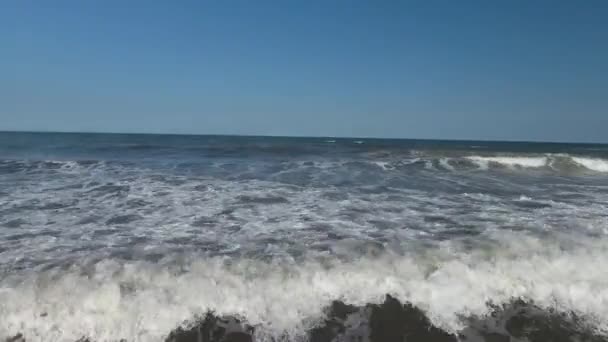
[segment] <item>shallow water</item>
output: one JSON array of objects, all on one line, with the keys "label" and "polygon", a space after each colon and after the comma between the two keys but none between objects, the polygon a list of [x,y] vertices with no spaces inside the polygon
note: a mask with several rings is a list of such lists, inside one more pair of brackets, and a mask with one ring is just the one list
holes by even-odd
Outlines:
[{"label": "shallow water", "polygon": [[[332,324],[329,308],[335,300],[358,308],[356,322],[366,322],[356,333],[370,339],[373,305],[384,302],[387,294],[404,305],[412,305],[428,322],[409,323],[407,313],[398,325],[427,324],[457,339],[485,339],[492,334],[534,341],[533,331],[557,332],[559,326],[573,334],[558,333],[567,340],[603,338],[608,330],[608,186],[608,145],[586,145],[310,138],[0,133],[0,337],[21,334],[29,341],[75,341],[84,336],[92,341],[163,341],[180,326],[189,327],[210,310],[218,317],[232,317],[252,327],[255,340],[316,340],[315,331]],[[516,323],[527,328],[517,336],[503,326],[478,328],[480,322],[492,322],[492,312],[512,312],[513,303],[524,303],[526,315],[517,313]],[[354,338],[347,328],[326,341]]]}]

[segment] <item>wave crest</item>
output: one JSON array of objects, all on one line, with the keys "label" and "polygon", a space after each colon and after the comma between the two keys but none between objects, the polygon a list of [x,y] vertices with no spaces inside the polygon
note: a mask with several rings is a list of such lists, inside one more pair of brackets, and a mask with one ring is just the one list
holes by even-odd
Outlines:
[{"label": "wave crest", "polygon": [[171,267],[141,262],[123,263],[109,260],[68,270],[58,270],[4,279],[0,285],[0,337],[23,333],[31,341],[74,341],[87,334],[98,341],[117,341],[121,339],[147,341],[161,341],[167,333],[183,322],[210,310],[220,315],[233,315],[246,318],[267,341],[282,335],[294,339],[306,335],[331,301],[338,299],[357,306],[380,302],[387,293],[404,302],[409,302],[423,311],[433,325],[451,334],[466,328],[468,323],[462,317],[484,317],[492,312],[487,302],[507,303],[517,298],[524,298],[541,308],[574,313],[601,330],[608,331],[608,278],[603,271],[608,254],[608,247],[605,240],[580,239],[575,246],[531,237],[519,233],[502,236],[491,249],[466,250],[451,242],[436,250],[422,249],[415,254],[401,255],[388,254],[351,261],[325,260],[312,260],[302,263],[219,258],[186,262]]},{"label": "wave crest", "polygon": [[590,170],[598,172],[608,172],[608,160],[601,159],[597,158],[572,157],[572,160],[576,163]]},{"label": "wave crest", "polygon": [[471,156],[466,158],[476,163],[481,167],[487,169],[489,163],[494,163],[507,166],[512,167],[516,166],[526,168],[538,168],[546,166],[548,162],[548,157],[491,157]]},{"label": "wave crest", "polygon": [[405,161],[392,162],[388,161],[374,161],[374,164],[378,166],[385,171],[396,171],[409,166],[424,165],[427,169],[444,170],[450,171],[471,169],[484,170],[500,169],[519,170],[533,169],[572,174],[582,173],[608,173],[608,160],[604,159],[596,158],[574,156],[563,154],[547,154],[543,155],[528,156],[524,155],[489,155],[445,156],[438,155],[434,156],[418,157],[409,162]]}]

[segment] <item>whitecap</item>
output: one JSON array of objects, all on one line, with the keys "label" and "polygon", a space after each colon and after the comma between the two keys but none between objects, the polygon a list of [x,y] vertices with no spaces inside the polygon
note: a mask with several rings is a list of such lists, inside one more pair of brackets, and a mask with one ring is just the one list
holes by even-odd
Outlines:
[{"label": "whitecap", "polygon": [[601,159],[595,158],[573,157],[571,157],[574,162],[590,170],[598,172],[608,172],[608,160]]},{"label": "whitecap", "polygon": [[544,156],[542,157],[510,157],[506,156],[496,157],[468,156],[466,158],[476,163],[483,168],[487,168],[489,163],[494,163],[510,167],[535,168],[540,168],[546,166],[548,161],[548,158]]}]

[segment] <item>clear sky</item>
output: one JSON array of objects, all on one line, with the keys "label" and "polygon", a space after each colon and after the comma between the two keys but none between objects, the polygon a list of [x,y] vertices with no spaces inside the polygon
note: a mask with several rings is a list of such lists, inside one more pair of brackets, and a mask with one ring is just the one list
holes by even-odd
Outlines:
[{"label": "clear sky", "polygon": [[263,1],[160,1],[0,0],[0,130],[86,131],[329,136],[608,142],[608,0],[538,1],[529,0],[437,1],[339,1]]}]

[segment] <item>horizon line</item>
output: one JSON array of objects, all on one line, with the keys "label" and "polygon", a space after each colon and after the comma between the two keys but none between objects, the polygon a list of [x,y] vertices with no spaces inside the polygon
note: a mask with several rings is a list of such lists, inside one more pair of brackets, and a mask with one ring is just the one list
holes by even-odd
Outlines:
[{"label": "horizon line", "polygon": [[291,138],[328,139],[359,140],[363,139],[370,140],[392,140],[415,141],[429,141],[452,142],[482,142],[505,143],[512,143],[523,144],[527,143],[538,144],[562,144],[585,145],[608,145],[608,142],[586,142],[564,141],[523,140],[503,140],[481,139],[452,139],[430,138],[407,138],[387,137],[365,136],[341,136],[287,135],[242,134],[216,133],[217,134],[205,133],[162,133],[140,132],[121,132],[99,131],[71,131],[13,130],[4,130],[0,129],[0,134],[9,133],[50,134],[92,134],[101,135],[105,134],[112,135],[149,135],[172,136],[193,136],[238,137],[263,138]]}]

